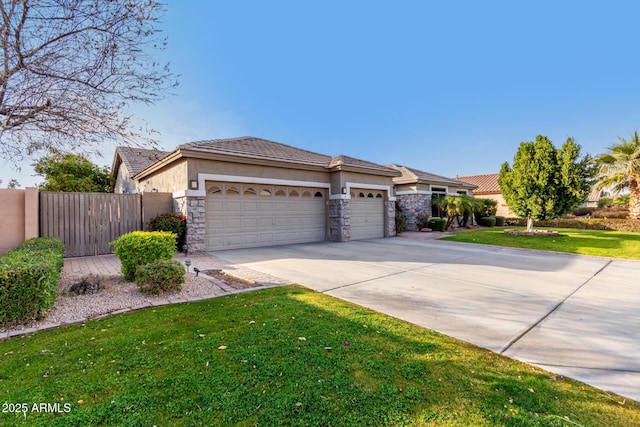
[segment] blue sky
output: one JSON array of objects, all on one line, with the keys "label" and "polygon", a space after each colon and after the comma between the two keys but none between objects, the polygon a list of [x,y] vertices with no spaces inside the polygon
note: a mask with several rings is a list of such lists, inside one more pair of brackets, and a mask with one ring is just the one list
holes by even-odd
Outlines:
[{"label": "blue sky", "polygon": [[[511,161],[520,142],[534,140],[537,134],[547,135],[558,147],[571,135],[586,153],[599,154],[620,137],[628,138],[639,128],[640,96],[637,18],[640,14],[640,1],[486,1],[350,1],[168,0],[162,28],[170,43],[160,59],[171,62],[172,71],[182,76],[175,95],[154,106],[136,106],[133,111],[161,133],[162,148],[169,150],[182,143],[197,140],[252,135],[331,155],[344,154],[383,164],[394,162],[450,177],[497,172],[504,161]],[[21,174],[4,167],[0,179],[18,178],[23,186],[38,182],[27,163]],[[96,163],[110,165],[114,146],[104,146],[102,159],[93,158]]]}]

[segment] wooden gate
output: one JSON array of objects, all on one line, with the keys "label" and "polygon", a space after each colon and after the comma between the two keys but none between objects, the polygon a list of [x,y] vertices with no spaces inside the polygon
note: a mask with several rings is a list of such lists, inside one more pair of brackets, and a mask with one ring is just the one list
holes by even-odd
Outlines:
[{"label": "wooden gate", "polygon": [[56,237],[62,240],[65,246],[65,256],[70,257],[96,255],[112,253],[113,249],[108,243],[127,233],[142,229],[141,194],[78,193],[52,192],[40,192],[40,237]]}]

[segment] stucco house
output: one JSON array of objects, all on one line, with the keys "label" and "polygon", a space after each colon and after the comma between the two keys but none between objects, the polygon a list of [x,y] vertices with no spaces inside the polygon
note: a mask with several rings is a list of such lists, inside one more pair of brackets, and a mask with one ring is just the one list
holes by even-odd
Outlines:
[{"label": "stucco house", "polygon": [[247,137],[198,141],[181,145],[171,152],[123,147],[116,148],[112,171],[116,183],[115,191],[120,193],[149,192],[164,192],[173,194],[174,210],[186,216],[188,229],[187,242],[188,251],[208,251],[322,241],[326,240],[342,242],[353,240],[394,236],[396,200],[409,219],[410,229],[414,229],[417,216],[424,213],[439,216],[439,212],[432,212],[431,195],[469,193],[476,186],[418,170],[396,165],[382,165],[343,155],[330,156],[259,138]]},{"label": "stucco house", "polygon": [[517,217],[518,216],[511,211],[502,194],[498,183],[499,173],[492,174],[485,174],[469,176],[457,177],[454,179],[475,185],[477,187],[473,190],[473,194],[476,198],[485,199],[491,199],[497,201],[497,210],[496,215],[511,218]]},{"label": "stucco house", "polygon": [[[172,193],[176,212],[180,212],[187,217],[188,225],[187,245],[190,251],[206,251],[320,241],[343,241],[390,236],[395,234],[395,199],[392,179],[401,174],[395,169],[347,156],[333,157],[254,137],[240,137],[187,143],[164,155],[139,151],[142,159],[133,160],[136,152],[123,147],[117,149],[114,158],[112,174],[116,179],[116,192],[132,191],[145,192],[152,191]],[[160,158],[150,159],[157,154]]]},{"label": "stucco house", "polygon": [[398,204],[403,214],[407,216],[407,230],[417,230],[417,221],[418,217],[425,214],[432,217],[441,217],[445,215],[437,207],[432,205],[432,198],[439,196],[445,196],[453,194],[470,194],[477,187],[470,183],[460,181],[412,168],[393,164],[386,165],[400,172],[401,175],[393,178]]}]

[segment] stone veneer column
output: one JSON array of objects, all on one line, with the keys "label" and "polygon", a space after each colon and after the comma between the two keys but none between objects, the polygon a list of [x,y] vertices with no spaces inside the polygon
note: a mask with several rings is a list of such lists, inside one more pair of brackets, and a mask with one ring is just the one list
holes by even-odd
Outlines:
[{"label": "stone veneer column", "polygon": [[399,206],[403,214],[407,216],[407,231],[413,231],[418,230],[417,221],[418,217],[424,214],[431,216],[431,194],[420,194],[416,193],[414,194],[404,194],[396,196]]},{"label": "stone veneer column", "polygon": [[176,211],[187,217],[187,231],[186,242],[187,248],[189,253],[198,252],[205,252],[207,248],[206,235],[205,197],[180,197],[174,199],[174,207]]},{"label": "stone veneer column", "polygon": [[328,206],[329,212],[329,241],[344,242],[350,241],[350,217],[349,200],[345,199],[331,199]]},{"label": "stone veneer column", "polygon": [[395,201],[390,201],[385,201],[386,213],[386,224],[385,237],[392,237],[396,235],[395,216]]}]

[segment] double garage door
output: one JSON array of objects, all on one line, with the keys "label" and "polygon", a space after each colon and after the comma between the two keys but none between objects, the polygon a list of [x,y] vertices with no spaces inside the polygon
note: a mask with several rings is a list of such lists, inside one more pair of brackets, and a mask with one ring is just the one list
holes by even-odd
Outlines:
[{"label": "double garage door", "polygon": [[323,188],[223,183],[207,183],[206,210],[206,226],[208,251],[323,241],[326,235],[326,211],[327,189]]}]

